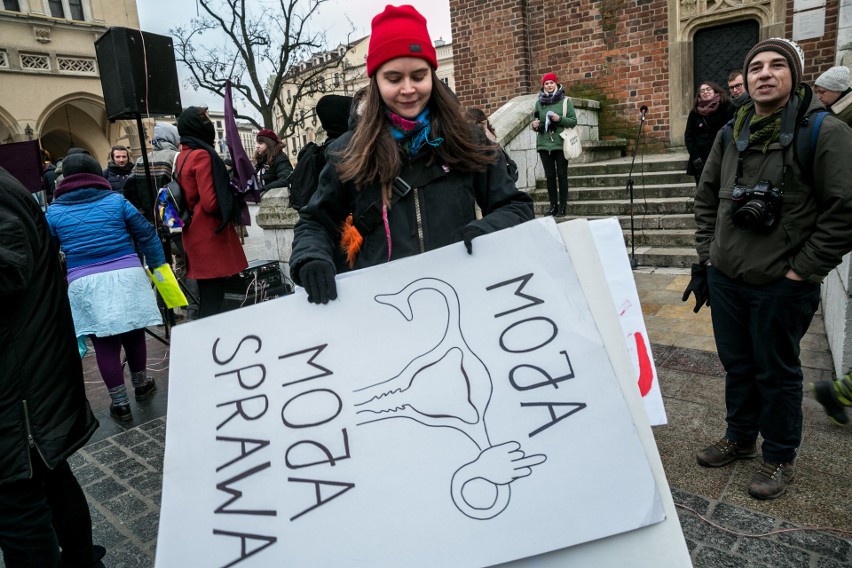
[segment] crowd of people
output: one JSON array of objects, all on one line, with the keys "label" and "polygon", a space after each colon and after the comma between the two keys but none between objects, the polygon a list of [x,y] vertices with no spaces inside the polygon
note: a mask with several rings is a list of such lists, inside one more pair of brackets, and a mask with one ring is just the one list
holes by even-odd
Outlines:
[{"label": "crowd of people", "polygon": [[[214,149],[214,126],[205,107],[188,107],[172,124],[157,122],[147,160],[156,188],[175,178],[182,190],[192,219],[179,234],[163,235],[143,158],[133,161],[127,146],[112,146],[105,169],[84,149],[70,149],[60,164],[47,167],[52,199],[45,215],[15,179],[0,169],[0,297],[4,299],[3,329],[23,325],[19,333],[4,335],[2,388],[23,405],[23,411],[0,410],[0,544],[8,566],[52,565],[97,566],[104,549],[93,545],[86,501],[66,461],[98,427],[84,394],[80,359],[75,338],[89,338],[111,402],[108,413],[119,422],[133,419],[121,355],[123,349],[136,402],[153,397],[157,385],[147,374],[145,328],[163,323],[147,270],[174,263],[181,279],[194,284],[198,318],[222,313],[226,279],[248,267],[238,227],[221,212],[220,198],[233,181],[227,164]],[[830,67],[810,86],[801,81],[805,55],[793,41],[775,38],[759,42],[727,79],[728,92],[711,80],[699,81],[683,137],[689,153],[686,173],[694,177],[697,254],[684,300],[694,294],[696,311],[710,305],[718,353],[726,372],[727,429],[720,440],[697,452],[698,465],[714,468],[762,454],[762,462],[746,490],[758,500],[780,497],[795,475],[795,458],[801,441],[803,377],[798,347],[820,302],[820,282],[852,247],[852,194],[847,181],[852,178],[852,94],[847,67]],[[302,155],[294,171],[279,135],[269,128],[257,132],[255,158],[260,192],[288,186],[306,198],[295,227],[290,269],[293,280],[305,289],[308,303],[326,304],[337,299],[336,276],[342,271],[369,267],[461,242],[472,255],[476,238],[534,218],[532,196],[516,187],[517,169],[482,109],[465,109],[436,74],[437,56],[423,16],[410,6],[388,6],[373,19],[366,65],[369,84],[353,97],[323,96],[316,111],[329,137],[312,161]],[[547,184],[548,215],[567,215],[568,165],[560,133],[578,125],[574,105],[555,72],[545,72],[530,121]],[[852,405],[852,376],[814,384],[815,396],[835,423],[849,422],[844,409]],[[820,118],[810,165],[802,164],[793,141],[804,123]],[[26,526],[8,526],[8,518],[26,517]],[[12,443],[32,431],[29,441]]]}]

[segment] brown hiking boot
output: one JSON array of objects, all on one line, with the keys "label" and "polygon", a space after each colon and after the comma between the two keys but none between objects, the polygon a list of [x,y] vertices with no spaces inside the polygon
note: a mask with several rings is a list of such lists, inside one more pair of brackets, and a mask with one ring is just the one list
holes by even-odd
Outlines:
[{"label": "brown hiking boot", "polygon": [[704,467],[721,467],[739,459],[750,459],[757,456],[756,447],[754,443],[747,447],[740,446],[730,440],[724,438],[705,448],[697,453],[697,460],[698,464]]},{"label": "brown hiking boot", "polygon": [[795,468],[793,463],[785,463],[779,464],[764,461],[762,465],[752,479],[748,492],[753,497],[757,499],[764,500],[774,499],[781,496],[785,493],[787,485],[795,478]]}]

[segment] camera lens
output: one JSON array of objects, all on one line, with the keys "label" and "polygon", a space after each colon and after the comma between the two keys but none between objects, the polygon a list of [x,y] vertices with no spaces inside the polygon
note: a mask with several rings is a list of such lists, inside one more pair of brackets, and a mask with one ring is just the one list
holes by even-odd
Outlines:
[{"label": "camera lens", "polygon": [[767,206],[765,201],[753,199],[741,206],[733,215],[732,219],[735,226],[743,230],[750,231],[760,227],[767,212]]}]

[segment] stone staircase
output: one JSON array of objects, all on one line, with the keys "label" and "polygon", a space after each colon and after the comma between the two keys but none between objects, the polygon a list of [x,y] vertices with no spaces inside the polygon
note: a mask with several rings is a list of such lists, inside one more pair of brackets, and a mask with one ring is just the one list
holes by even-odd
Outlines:
[{"label": "stone staircase", "polygon": [[[695,224],[693,214],[695,188],[694,179],[684,173],[687,156],[684,152],[658,155],[637,156],[633,171],[634,191],[633,208],[634,214],[635,256],[638,266],[689,268],[697,258],[694,246]],[[631,251],[630,204],[627,183],[631,157],[589,163],[569,165],[569,197],[567,215],[564,219],[579,218],[593,219],[617,216],[623,230],[629,255]],[[549,207],[545,181],[538,180],[533,194],[537,216],[545,215]]]}]

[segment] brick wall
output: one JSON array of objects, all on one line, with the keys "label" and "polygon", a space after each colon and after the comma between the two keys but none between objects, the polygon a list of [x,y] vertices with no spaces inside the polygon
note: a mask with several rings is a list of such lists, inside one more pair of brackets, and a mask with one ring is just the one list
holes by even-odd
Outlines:
[{"label": "brick wall", "polygon": [[[835,56],[837,49],[837,33],[839,26],[839,0],[826,0],[826,9],[825,34],[820,39],[798,41],[805,54],[805,64],[803,76],[803,81],[813,85],[813,81],[823,72],[835,65]],[[793,21],[793,14],[792,1],[789,7],[785,24],[786,37],[792,37]]]},{"label": "brick wall", "polygon": [[[551,0],[449,0],[455,56],[456,91],[463,105],[478,106],[490,114],[514,96],[538,91],[543,73],[554,71],[568,91],[599,93],[605,99],[604,108],[611,114],[614,124],[633,125],[638,117],[638,108],[646,103],[653,108],[646,123],[648,142],[668,143],[670,139],[668,2],[664,0],[577,0],[558,2]],[[840,0],[827,0],[826,34],[821,39],[800,42],[806,54],[805,80],[810,82],[834,63]],[[792,2],[787,2],[786,37],[792,37]]]}]

